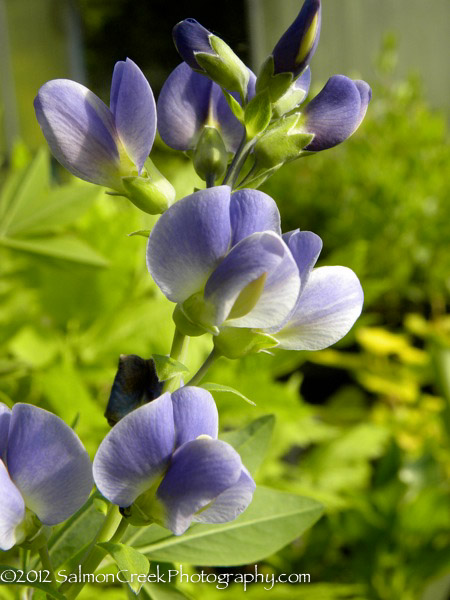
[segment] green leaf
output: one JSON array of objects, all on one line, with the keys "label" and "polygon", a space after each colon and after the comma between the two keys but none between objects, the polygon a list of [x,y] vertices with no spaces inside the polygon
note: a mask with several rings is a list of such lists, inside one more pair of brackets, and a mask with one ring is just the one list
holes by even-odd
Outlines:
[{"label": "green leaf", "polygon": [[[100,547],[104,549],[109,553],[116,563],[119,569],[123,571],[128,571],[128,574],[143,575],[147,575],[150,567],[150,564],[147,558],[137,550],[125,544],[106,542],[97,544]],[[129,581],[128,584],[131,589],[137,594],[138,594],[144,582],[139,582],[137,578],[133,581]]]},{"label": "green leaf", "polygon": [[245,427],[239,430],[223,433],[220,438],[234,447],[240,455],[244,464],[253,475],[262,462],[270,441],[275,423],[275,419],[274,415],[265,415],[253,421]]},{"label": "green leaf", "polygon": [[[48,595],[59,600],[65,600],[65,596],[60,593],[49,583],[44,583],[28,581],[22,571],[7,565],[0,565],[0,574],[4,577],[11,577],[11,584],[30,587],[44,592]],[[2,579],[2,584],[5,585],[7,579]],[[42,571],[42,577],[45,578],[45,571]],[[23,578],[23,582],[19,580]],[[37,574],[39,577],[39,572]]]},{"label": "green leaf", "polygon": [[266,89],[258,94],[250,101],[245,110],[245,125],[248,137],[253,138],[265,130],[269,124],[272,116],[272,109],[269,94]]},{"label": "green leaf", "polygon": [[147,540],[152,539],[152,543],[138,548],[140,552],[146,555],[152,560],[166,562],[186,562],[200,566],[230,566],[243,565],[259,561],[268,556],[275,553],[298,537],[318,520],[323,511],[322,505],[315,500],[262,487],[257,487],[253,500],[248,509],[235,520],[231,522],[217,525],[195,525],[182,536],[167,536],[167,530],[154,525],[148,532]]},{"label": "green leaf", "polygon": [[141,597],[145,598],[145,599],[149,598],[152,600],[185,600],[190,598],[175,587],[171,585],[167,584],[162,585],[157,583],[145,583],[142,589],[141,593]]},{"label": "green leaf", "polygon": [[100,187],[90,184],[82,182],[57,187],[46,193],[35,197],[32,202],[28,202],[15,217],[8,230],[8,237],[12,237],[18,234],[25,235],[50,232],[57,228],[71,224],[92,205],[102,191]]},{"label": "green leaf", "polygon": [[128,234],[129,237],[136,236],[140,236],[148,238],[150,234],[151,230],[147,229],[149,230],[139,230],[132,232]]},{"label": "green leaf", "polygon": [[83,264],[96,267],[105,267],[109,264],[100,254],[83,242],[71,236],[61,236],[57,237],[47,237],[27,239],[0,237],[0,246],[29,253],[46,256],[52,258],[60,259]]},{"label": "green leaf", "polygon": [[48,544],[51,558],[54,568],[58,567],[73,556],[77,554],[80,548],[91,542],[93,537],[93,532],[97,532],[105,517],[94,506],[95,495],[92,495],[81,509],[78,511],[55,532],[50,539]]},{"label": "green leaf", "polygon": [[185,365],[178,361],[170,357],[165,355],[153,354],[152,357],[154,361],[155,365],[156,372],[159,380],[163,381],[171,379],[174,377],[183,373],[189,372],[189,369]]},{"label": "green leaf", "polygon": [[256,406],[255,402],[254,402],[248,398],[243,394],[237,390],[229,386],[224,385],[211,382],[202,383],[201,386],[199,386],[211,392],[227,392],[238,396],[244,400],[251,405]]},{"label": "green leaf", "polygon": [[233,114],[238,120],[242,124],[244,124],[244,119],[245,117],[244,110],[240,103],[226,90],[223,87],[222,90],[229,107]]},{"label": "green leaf", "polygon": [[37,154],[33,161],[24,171],[22,170],[18,173],[19,177],[13,174],[11,184],[6,186],[6,196],[2,192],[1,203],[5,204],[6,208],[2,218],[0,230],[3,233],[9,232],[12,227],[21,219],[23,214],[32,212],[41,202],[40,197],[49,191],[50,171],[50,165],[48,155],[46,150],[42,148]]}]

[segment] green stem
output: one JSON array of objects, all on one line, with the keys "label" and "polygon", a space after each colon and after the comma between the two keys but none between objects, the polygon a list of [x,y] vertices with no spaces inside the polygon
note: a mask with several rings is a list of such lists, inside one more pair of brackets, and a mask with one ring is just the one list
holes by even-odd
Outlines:
[{"label": "green stem", "polygon": [[[189,337],[182,334],[176,327],[175,329],[174,336],[170,353],[170,357],[183,363],[186,357],[189,340]],[[176,376],[172,378],[165,381],[163,388],[163,392],[170,392],[174,391],[179,388],[180,380],[181,376]]]},{"label": "green stem", "polygon": [[49,576],[53,584],[55,580],[55,576],[47,545],[43,545],[38,551],[42,567],[49,572]]},{"label": "green stem", "polygon": [[221,185],[229,185],[233,188],[249,153],[253,146],[256,140],[252,139],[248,140],[245,133],[244,136],[229,168]]},{"label": "green stem", "polygon": [[211,366],[219,357],[214,348],[205,361],[202,365],[197,372],[186,385],[193,386],[198,384],[204,377]]},{"label": "green stem", "polygon": [[[117,506],[111,505],[101,527],[84,558],[74,571],[77,574],[93,574],[106,554],[105,550],[97,546],[97,543],[109,541],[118,542],[124,534],[127,526],[127,522],[120,514]],[[67,599],[72,600],[78,596],[85,584],[82,580],[72,583],[67,581],[60,586],[59,591],[66,595]]]},{"label": "green stem", "polygon": [[214,187],[215,183],[215,175],[213,174],[208,174],[206,178],[206,187],[209,188]]}]

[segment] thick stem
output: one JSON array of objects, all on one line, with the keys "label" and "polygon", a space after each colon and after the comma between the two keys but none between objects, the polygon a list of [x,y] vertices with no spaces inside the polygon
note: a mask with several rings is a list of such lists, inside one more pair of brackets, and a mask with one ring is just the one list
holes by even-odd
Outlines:
[{"label": "thick stem", "polygon": [[[189,340],[189,337],[182,334],[176,327],[175,329],[174,336],[170,353],[170,357],[183,363],[186,357]],[[180,380],[181,376],[179,375],[165,381],[163,388],[163,392],[171,392],[176,390],[180,385]]]},{"label": "thick stem", "polygon": [[186,385],[193,386],[198,384],[204,377],[211,366],[219,357],[214,348],[205,361],[202,365],[197,372]]},{"label": "thick stem", "polygon": [[[81,572],[81,575],[94,573],[96,569],[106,554],[106,551],[95,544],[108,541],[119,541],[126,529],[127,523],[120,514],[117,506],[111,505],[103,523],[88,551],[84,558],[79,565],[74,571],[77,575]],[[59,591],[65,595],[68,599],[73,600],[81,591],[85,584],[82,580],[75,583],[71,583],[67,581],[60,586]]]}]

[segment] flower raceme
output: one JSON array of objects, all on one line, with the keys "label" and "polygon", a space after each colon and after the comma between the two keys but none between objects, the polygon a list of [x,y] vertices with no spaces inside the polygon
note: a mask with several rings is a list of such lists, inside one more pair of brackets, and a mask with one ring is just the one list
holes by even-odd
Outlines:
[{"label": "flower raceme", "polygon": [[216,348],[224,355],[235,358],[241,355],[243,347],[260,349],[276,346],[289,349],[320,349],[335,343],[349,331],[362,309],[363,295],[359,281],[353,271],[344,267],[324,267],[312,270],[322,247],[321,239],[313,233],[296,231],[281,236],[280,217],[275,201],[261,191],[244,189],[232,194],[229,187],[221,186],[194,193],[175,204],[160,218],[149,238],[147,256],[149,271],[165,295],[177,305],[173,317],[180,331],[188,335],[199,335],[207,331],[213,334]]},{"label": "flower raceme", "polygon": [[184,387],[171,394],[167,392],[155,400],[133,411],[119,421],[102,442],[94,460],[94,478],[99,491],[111,502],[121,507],[122,512],[134,525],[145,525],[155,522],[170,529],[175,535],[182,535],[192,522],[221,523],[233,520],[250,505],[255,487],[254,481],[242,463],[239,454],[228,444],[217,439],[218,429],[218,415],[215,403],[210,393],[200,388]]},{"label": "flower raceme", "polygon": [[156,107],[151,87],[142,72],[133,61],[128,59],[116,63],[112,79],[109,108],[91,91],[79,83],[65,79],[50,80],[41,87],[34,101],[36,116],[51,150],[56,159],[74,175],[86,181],[111,188],[120,194],[125,195],[142,209],[153,214],[166,208],[174,200],[174,194],[169,183],[160,175],[148,159],[156,133]]},{"label": "flower raceme", "polygon": [[92,468],[88,455],[76,434],[58,417],[40,408],[18,402],[11,411],[4,403],[0,405],[0,549],[6,550],[37,536],[42,525],[53,525],[63,522],[85,504],[93,485]]}]

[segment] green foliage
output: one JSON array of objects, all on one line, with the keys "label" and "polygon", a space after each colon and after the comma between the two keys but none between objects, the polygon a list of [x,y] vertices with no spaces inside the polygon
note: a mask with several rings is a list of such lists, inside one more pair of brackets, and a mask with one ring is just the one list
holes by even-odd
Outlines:
[{"label": "green foliage", "polygon": [[447,125],[444,116],[431,111],[423,101],[418,82],[414,78],[394,83],[386,78],[373,85],[373,98],[363,123],[352,139],[338,147],[300,159],[282,168],[261,188],[274,197],[280,205],[285,231],[299,227],[317,232],[324,239],[323,264],[341,264],[353,268],[360,278],[365,292],[365,308],[373,308],[392,324],[399,325],[403,309],[416,305],[442,312],[450,290],[450,281],[444,274],[450,272],[450,260],[443,241],[450,239],[450,179],[445,176],[450,159]]}]

